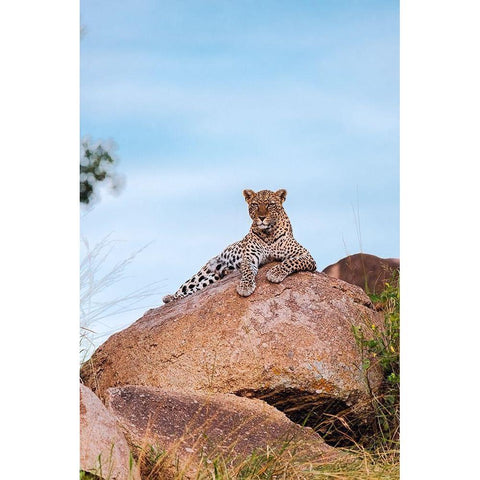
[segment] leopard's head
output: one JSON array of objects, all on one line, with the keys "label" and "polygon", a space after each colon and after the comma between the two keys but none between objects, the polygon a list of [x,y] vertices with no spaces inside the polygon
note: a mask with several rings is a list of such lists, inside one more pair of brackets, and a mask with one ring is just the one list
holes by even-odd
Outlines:
[{"label": "leopard's head", "polygon": [[280,218],[286,216],[282,205],[285,199],[287,194],[286,190],[282,189],[275,192],[267,190],[263,190],[256,193],[251,190],[244,190],[243,193],[249,208],[249,214],[253,222],[254,230],[268,232],[277,222]]}]

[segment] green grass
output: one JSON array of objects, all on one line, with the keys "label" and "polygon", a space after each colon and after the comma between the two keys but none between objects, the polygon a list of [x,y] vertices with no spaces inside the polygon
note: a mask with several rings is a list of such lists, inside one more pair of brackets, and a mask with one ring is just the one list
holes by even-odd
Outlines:
[{"label": "green grass", "polygon": [[189,478],[197,480],[297,480],[342,479],[360,480],[367,479],[387,479],[397,480],[399,476],[399,464],[397,452],[372,453],[361,447],[345,450],[346,458],[325,464],[307,461],[297,455],[295,445],[288,444],[277,449],[255,452],[240,460],[221,456],[212,459],[204,458],[196,465],[190,465],[189,469],[181,468],[179,462],[175,460],[174,452],[162,452],[153,464],[147,455],[141,455],[139,461],[143,480],[185,480]]},{"label": "green grass", "polygon": [[101,477],[98,476],[89,472],[82,470],[80,470],[80,480],[101,480]]}]

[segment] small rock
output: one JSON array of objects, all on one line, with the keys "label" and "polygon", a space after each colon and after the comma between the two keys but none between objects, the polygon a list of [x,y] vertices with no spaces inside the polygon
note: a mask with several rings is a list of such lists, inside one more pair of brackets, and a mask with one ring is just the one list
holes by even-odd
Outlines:
[{"label": "small rock", "polygon": [[130,451],[127,442],[114,417],[90,389],[80,383],[80,469],[102,477],[107,477],[112,480],[141,480],[134,464],[131,471],[130,466]]},{"label": "small rock", "polygon": [[400,270],[400,261],[396,258],[388,258],[384,259],[370,254],[358,253],[344,258],[335,263],[325,268],[323,272],[332,277],[340,279],[354,285],[356,285],[368,292],[378,294],[383,291],[387,282],[399,280],[393,276]]}]

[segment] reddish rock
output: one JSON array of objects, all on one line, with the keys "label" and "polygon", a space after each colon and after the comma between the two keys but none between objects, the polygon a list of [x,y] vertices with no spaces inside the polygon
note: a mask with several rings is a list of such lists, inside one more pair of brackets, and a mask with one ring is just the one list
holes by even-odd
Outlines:
[{"label": "reddish rock", "polygon": [[80,469],[110,480],[139,480],[140,476],[136,471],[135,462],[130,469],[130,450],[126,440],[114,417],[91,390],[83,385],[80,385]]},{"label": "reddish rock", "polygon": [[[217,458],[231,465],[243,461],[250,453],[288,448],[290,453],[295,452],[296,459],[318,463],[325,463],[341,456],[338,450],[327,445],[312,429],[299,426],[288,419],[285,415],[263,401],[238,397],[230,394],[195,394],[142,386],[127,386],[108,389],[106,393],[107,406],[121,424],[131,445],[136,446],[136,455],[144,465],[144,473],[159,478],[176,478],[182,472],[186,478],[196,478],[199,470],[205,474]],[[149,456],[152,451],[160,454],[153,462]]]},{"label": "reddish rock", "polygon": [[398,282],[398,273],[400,269],[400,263],[399,259],[393,258],[388,258],[384,259],[370,254],[358,253],[344,258],[333,264],[325,268],[323,272],[332,277],[343,280],[351,284],[359,286],[367,292],[378,294],[383,291],[387,282]]},{"label": "reddish rock", "polygon": [[[189,392],[234,393],[243,396],[258,397],[286,412],[289,417],[299,421],[314,407],[317,413],[316,421],[321,421],[323,413],[330,415],[353,409],[357,420],[366,419],[370,396],[362,365],[362,357],[352,332],[352,325],[382,322],[382,318],[374,309],[365,293],[358,287],[317,272],[300,272],[288,277],[281,284],[272,284],[264,278],[271,264],[259,270],[256,292],[246,299],[235,292],[239,273],[232,273],[219,282],[195,294],[149,311],[130,327],[110,337],[83,366],[81,374],[84,381],[103,399],[108,388],[127,385],[146,385]],[[369,372],[369,387],[377,392],[383,376],[380,367],[372,362]]]}]

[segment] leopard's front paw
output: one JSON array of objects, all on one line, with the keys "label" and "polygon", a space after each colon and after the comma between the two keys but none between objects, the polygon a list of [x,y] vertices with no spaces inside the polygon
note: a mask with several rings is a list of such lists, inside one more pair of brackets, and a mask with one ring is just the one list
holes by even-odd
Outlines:
[{"label": "leopard's front paw", "polygon": [[244,282],[240,282],[238,286],[237,287],[237,293],[241,296],[246,297],[252,294],[256,287],[256,283],[250,284],[248,284]]},{"label": "leopard's front paw", "polygon": [[285,274],[281,269],[279,264],[269,270],[267,273],[266,277],[270,282],[275,283],[279,283],[283,281],[287,276],[289,274]]}]

